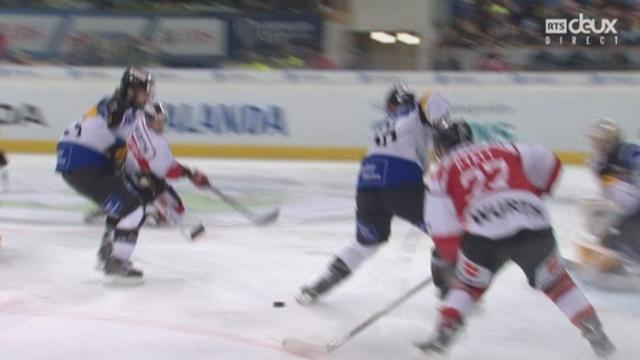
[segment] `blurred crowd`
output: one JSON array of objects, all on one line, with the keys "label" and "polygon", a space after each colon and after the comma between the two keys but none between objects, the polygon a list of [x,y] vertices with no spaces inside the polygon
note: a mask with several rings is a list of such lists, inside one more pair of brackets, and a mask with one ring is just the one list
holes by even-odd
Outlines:
[{"label": "blurred crowd", "polygon": [[[635,62],[626,50],[640,44],[640,1],[634,0],[453,0],[451,4],[450,19],[437,45],[438,53],[433,62],[433,67],[440,70],[487,70],[496,71],[527,70],[619,70],[638,69],[640,65]],[[597,44],[599,39],[594,39],[592,44],[586,45],[584,36],[577,37],[577,45],[570,45],[570,37],[564,37],[565,43],[560,43],[557,37],[552,37],[550,44],[545,43],[545,20],[558,18],[571,19],[577,18],[582,13],[585,18],[602,19],[618,19],[615,27],[618,32],[618,45],[611,37],[606,39],[606,45]],[[477,55],[478,60],[470,64],[462,62],[462,56],[468,56],[469,52],[464,49],[468,49]],[[511,56],[514,52],[526,56]]]},{"label": "blurred crowd", "polygon": [[268,1],[256,0],[138,0],[134,1],[128,0],[0,0],[0,7],[39,9],[74,10],[88,10],[125,11],[125,12],[140,11],[165,12],[175,14],[185,13],[196,14],[200,12],[243,11],[271,11],[275,10],[296,11],[319,11],[326,5],[324,0],[272,0]]},{"label": "blurred crowd", "polygon": [[[284,43],[250,51],[246,51],[231,59],[190,59],[184,60],[163,56],[156,40],[148,37],[141,38],[122,33],[111,36],[94,36],[85,33],[64,39],[69,50],[48,62],[76,65],[105,66],[121,66],[135,63],[144,66],[230,68],[244,68],[257,70],[281,69],[286,68],[334,69],[338,66],[319,50],[323,44],[296,44]],[[348,6],[348,0],[160,0],[0,0],[0,8],[7,9],[48,11],[53,10],[76,11],[103,11],[111,13],[125,12],[130,13],[147,12],[157,14],[183,14],[194,15],[210,13],[235,13],[246,12],[254,14],[264,12],[317,14],[329,18],[338,13],[343,13]],[[28,53],[11,48],[10,40],[0,29],[0,61],[22,64],[38,63]]]},{"label": "blurred crowd", "polygon": [[581,13],[587,18],[603,19],[601,18],[617,19],[616,28],[624,39],[626,44],[640,44],[640,37],[635,36],[640,30],[640,2],[636,0],[453,0],[451,12],[452,18],[451,25],[442,40],[442,45],[469,47],[491,44],[497,42],[503,45],[544,45],[544,29],[545,19],[565,18],[569,19],[576,18]]},{"label": "blurred crowd", "polygon": [[[535,71],[640,70],[640,0],[437,0],[448,9],[436,25],[439,31],[435,45],[428,47],[428,64],[431,69],[445,71],[503,71],[528,70]],[[354,50],[345,63],[337,64],[322,51],[323,44],[280,43],[253,49],[244,49],[230,58],[214,58],[203,60],[183,60],[164,56],[155,40],[121,34],[116,37],[77,36],[66,39],[66,46],[71,49],[52,61],[72,65],[126,65],[133,62],[146,66],[236,68],[259,70],[282,69],[331,69],[370,70],[375,68],[366,51],[353,46]],[[210,12],[248,12],[253,13],[283,11],[320,14],[327,20],[340,21],[335,15],[348,13],[349,0],[61,0],[0,0],[0,8],[16,8],[122,12],[145,12],[194,15]],[[580,14],[587,18],[602,19],[617,19],[616,25],[618,45],[609,40],[606,44],[584,45],[584,38],[579,37],[577,45],[561,44],[555,36],[550,44],[545,42],[545,19],[554,18],[575,19]],[[21,64],[33,63],[28,53],[11,48],[11,40],[0,32],[0,60]]]}]

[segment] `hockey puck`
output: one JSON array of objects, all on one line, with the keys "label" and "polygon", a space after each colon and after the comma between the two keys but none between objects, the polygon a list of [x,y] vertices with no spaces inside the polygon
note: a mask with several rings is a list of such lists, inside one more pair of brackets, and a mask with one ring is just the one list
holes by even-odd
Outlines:
[{"label": "hockey puck", "polygon": [[194,240],[201,235],[204,234],[205,230],[204,225],[201,223],[200,223],[191,230],[190,235],[191,240]]},{"label": "hockey puck", "polygon": [[280,308],[285,306],[285,302],[280,301],[277,301],[273,302],[273,307],[275,307]]}]

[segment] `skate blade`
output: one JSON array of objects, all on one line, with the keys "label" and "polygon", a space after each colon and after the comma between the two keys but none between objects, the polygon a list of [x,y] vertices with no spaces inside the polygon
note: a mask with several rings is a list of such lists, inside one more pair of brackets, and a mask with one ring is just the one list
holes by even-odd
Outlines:
[{"label": "skate blade", "polygon": [[411,360],[442,360],[447,358],[446,353],[438,351],[431,349],[424,349],[420,346],[424,346],[421,344],[415,343],[411,355]]},{"label": "skate blade", "polygon": [[294,298],[297,303],[303,306],[308,306],[313,304],[317,302],[317,298],[314,298],[306,294],[302,293],[301,294],[295,295]]},{"label": "skate blade", "polygon": [[284,350],[292,354],[303,357],[309,359],[319,360],[328,358],[329,350],[327,345],[319,345],[313,344],[300,340],[293,338],[285,338],[282,342],[282,346]]}]

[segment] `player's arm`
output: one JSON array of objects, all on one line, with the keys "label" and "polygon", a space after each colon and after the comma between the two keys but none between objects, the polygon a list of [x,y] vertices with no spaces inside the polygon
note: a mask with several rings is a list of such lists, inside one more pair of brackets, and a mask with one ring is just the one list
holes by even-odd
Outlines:
[{"label": "player's arm", "polygon": [[618,161],[623,168],[627,170],[631,174],[635,174],[637,175],[640,171],[640,146],[634,144],[628,143],[624,143],[621,147],[618,153]]},{"label": "player's arm", "polygon": [[539,144],[519,144],[515,146],[520,155],[525,175],[528,179],[541,194],[550,194],[554,186],[558,179],[562,165],[560,159],[549,149]]},{"label": "player's arm", "polygon": [[441,186],[431,179],[429,179],[428,186],[430,190],[426,200],[425,211],[425,222],[429,233],[433,240],[440,257],[450,263],[455,263],[461,238],[464,233],[464,229],[458,218],[454,205],[451,199]]},{"label": "player's arm", "polygon": [[172,165],[168,170],[165,177],[168,179],[176,179],[185,177],[189,179],[196,187],[202,188],[206,188],[210,186],[210,182],[207,176],[198,169],[192,169],[187,167],[176,161]]},{"label": "player's arm", "polygon": [[210,183],[208,177],[198,169],[190,168],[177,161],[173,154],[168,141],[164,138],[154,137],[153,145],[156,150],[156,154],[149,162],[150,170],[158,176],[168,180],[176,180],[182,178],[187,178],[197,187],[202,188],[206,188],[210,186]]}]

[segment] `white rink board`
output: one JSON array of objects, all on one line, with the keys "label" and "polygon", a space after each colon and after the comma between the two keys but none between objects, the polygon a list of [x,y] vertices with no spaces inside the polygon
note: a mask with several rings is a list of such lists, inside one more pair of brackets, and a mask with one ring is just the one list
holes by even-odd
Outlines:
[{"label": "white rink board", "polygon": [[[640,74],[526,74],[335,72],[254,72],[213,70],[179,71],[151,69],[157,79],[157,98],[171,105],[175,129],[170,135],[172,141],[181,144],[345,148],[366,147],[370,126],[385,116],[380,109],[385,95],[393,81],[400,79],[412,85],[418,93],[437,88],[452,100],[455,114],[461,116],[492,134],[506,131],[518,139],[539,141],[557,151],[582,152],[587,150],[585,134],[595,115],[602,115],[616,120],[635,137],[638,130],[637,115],[640,111],[639,93]],[[66,126],[102,97],[110,94],[117,85],[123,69],[34,67],[6,67],[0,67],[0,102],[14,106],[29,104],[39,108],[50,126],[24,125],[2,126],[3,138],[10,140],[30,140],[55,141]]]}]

